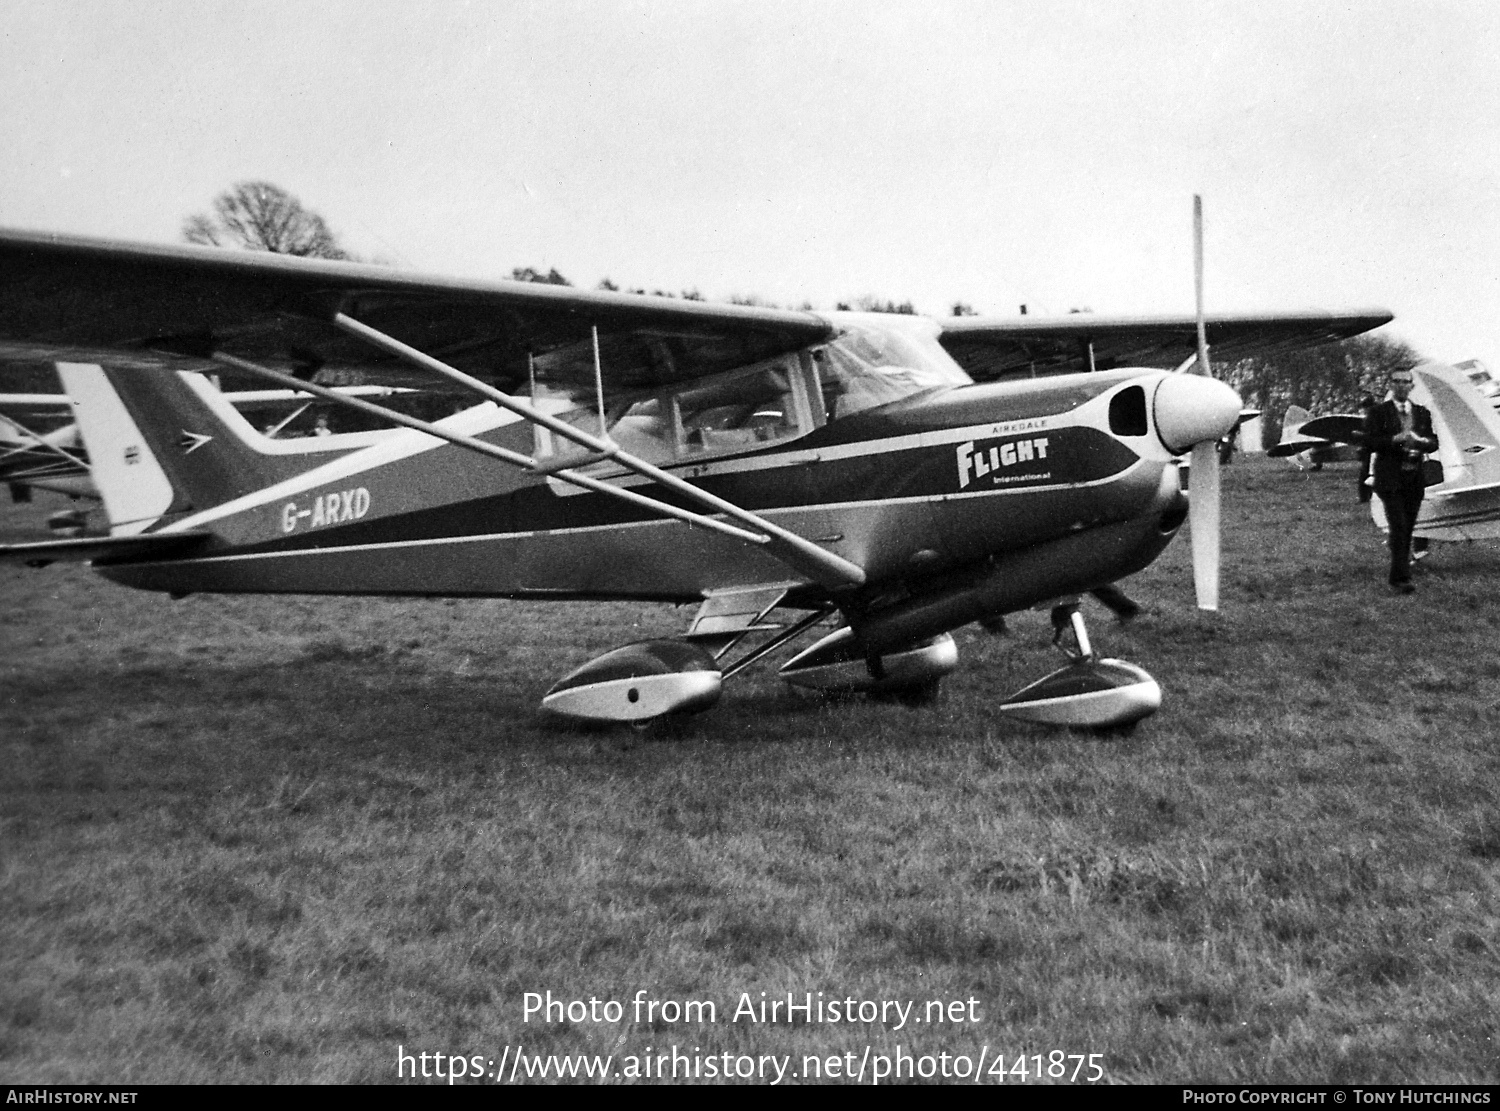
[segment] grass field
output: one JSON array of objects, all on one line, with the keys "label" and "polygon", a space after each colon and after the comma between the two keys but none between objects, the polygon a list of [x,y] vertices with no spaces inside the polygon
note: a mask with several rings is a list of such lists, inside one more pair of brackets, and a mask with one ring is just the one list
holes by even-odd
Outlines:
[{"label": "grass field", "polygon": [[[961,665],[933,707],[795,697],[766,668],[741,677],[714,711],[644,733],[563,731],[538,717],[537,700],[555,678],[616,643],[681,630],[691,611],[649,606],[143,595],[110,585],[81,567],[3,568],[3,754],[0,763],[0,1079],[13,1082],[394,1081],[399,1049],[500,1061],[505,1053],[641,1055],[792,1055],[791,1076],[814,1054],[967,1056],[1097,1054],[1106,1082],[1500,1082],[1500,1036],[1500,543],[1442,547],[1420,567],[1415,597],[1386,594],[1383,551],[1345,469],[1307,475],[1254,459],[1225,470],[1226,560],[1222,613],[1194,610],[1185,538],[1127,586],[1148,612],[1125,629],[1086,605],[1096,646],[1149,668],[1165,689],[1163,709],[1128,738],[1103,739],[1014,724],[994,713],[994,701],[1056,666],[1045,613],[1015,615],[1007,637],[960,631]],[[756,1004],[765,997],[963,1003],[930,1023],[730,1021],[743,992]],[[524,1015],[528,991],[620,1003],[620,1021]],[[631,999],[714,1002],[716,1022],[634,1018]],[[36,527],[59,502],[0,510],[0,528]]]}]

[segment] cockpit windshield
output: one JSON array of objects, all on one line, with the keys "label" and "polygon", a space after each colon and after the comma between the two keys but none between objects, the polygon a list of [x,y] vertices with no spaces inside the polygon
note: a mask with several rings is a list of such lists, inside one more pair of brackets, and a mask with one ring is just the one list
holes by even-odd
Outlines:
[{"label": "cockpit windshield", "polygon": [[838,337],[816,353],[828,419],[836,419],[938,387],[969,385],[972,381],[937,341],[938,327],[928,318],[887,314],[841,314],[834,320],[845,327]]}]

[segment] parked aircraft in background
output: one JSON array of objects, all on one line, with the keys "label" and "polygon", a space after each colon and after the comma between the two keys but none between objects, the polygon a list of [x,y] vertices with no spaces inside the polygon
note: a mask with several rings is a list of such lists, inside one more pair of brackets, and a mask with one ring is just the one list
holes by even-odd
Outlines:
[{"label": "parked aircraft in background", "polygon": [[[1388,322],[1386,311],[1203,317],[1187,317],[947,318],[777,310],[519,283],[456,281],[352,264],[201,249],[139,246],[0,232],[0,358],[54,360],[74,405],[113,534],[0,549],[10,559],[87,558],[108,579],[151,590],[695,601],[700,609],[683,637],[617,648],[557,683],[542,705],[573,718],[636,722],[714,702],[725,679],[823,623],[840,625],[780,669],[789,683],[927,698],[958,659],[950,631],[979,619],[1050,604],[1074,638],[1069,664],[999,705],[1018,717],[1076,725],[1125,726],[1156,709],[1161,691],[1142,669],[1094,654],[1076,597],[1143,569],[1165,548],[1190,514],[1173,457],[1194,451],[1193,535],[1201,606],[1217,606],[1217,443],[1240,419],[1239,396],[1207,375],[1168,371],[1192,356],[1207,370],[1207,341],[1231,357],[1340,339]],[[388,421],[397,428],[288,440],[263,436],[205,377],[227,367]],[[300,380],[288,371],[310,365],[356,367],[368,382],[392,374],[463,386],[475,404],[431,421]]]},{"label": "parked aircraft in background", "polygon": [[6,396],[0,396],[0,482],[7,484],[13,501],[29,501],[32,489],[45,489],[75,498],[87,497],[97,499],[97,492],[89,479],[85,455],[76,425],[70,424],[40,434],[5,412]]},{"label": "parked aircraft in background", "polygon": [[[1434,458],[1441,466],[1441,480],[1427,488],[1414,532],[1414,539],[1432,541],[1463,541],[1500,538],[1500,414],[1495,403],[1500,391],[1480,362],[1473,360],[1452,366],[1432,361],[1414,368],[1412,399],[1430,410],[1440,446]],[[1352,459],[1362,436],[1363,422],[1359,417],[1341,415],[1297,421],[1304,411],[1295,408],[1288,410],[1288,425],[1296,435],[1283,434],[1283,445],[1317,441],[1350,453]],[[1388,528],[1379,498],[1370,501],[1373,520],[1383,532]]]},{"label": "parked aircraft in background", "polygon": [[[7,484],[13,501],[29,501],[34,488],[97,502],[100,496],[89,469],[88,457],[66,393],[0,393],[0,482]],[[298,389],[231,391],[224,397],[244,414],[271,415],[262,432],[268,437],[308,434],[309,429],[299,429],[296,423],[310,408],[327,406],[328,402]],[[381,386],[336,387],[336,392],[352,397],[387,398],[417,391]],[[69,511],[56,515],[54,527],[74,531],[83,527],[85,511]],[[31,415],[36,414],[44,423],[39,424]],[[54,425],[46,432],[38,429]]]},{"label": "parked aircraft in background", "polygon": [[1363,424],[1363,416],[1356,414],[1334,414],[1314,418],[1306,409],[1293,405],[1286,410],[1280,442],[1267,451],[1267,455],[1278,458],[1288,458],[1300,469],[1318,470],[1326,463],[1354,461],[1357,457],[1357,439]]}]

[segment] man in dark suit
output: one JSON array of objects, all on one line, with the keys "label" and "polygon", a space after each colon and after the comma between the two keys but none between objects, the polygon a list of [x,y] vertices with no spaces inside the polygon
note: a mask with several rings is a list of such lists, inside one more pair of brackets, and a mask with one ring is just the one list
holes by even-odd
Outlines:
[{"label": "man in dark suit", "polygon": [[1393,398],[1378,405],[1368,413],[1364,440],[1373,456],[1374,489],[1384,507],[1388,524],[1388,540],[1391,558],[1389,582],[1393,590],[1408,595],[1414,590],[1410,575],[1410,552],[1412,533],[1424,494],[1423,458],[1438,447],[1429,410],[1409,400],[1413,377],[1410,370],[1398,370],[1390,376]]}]

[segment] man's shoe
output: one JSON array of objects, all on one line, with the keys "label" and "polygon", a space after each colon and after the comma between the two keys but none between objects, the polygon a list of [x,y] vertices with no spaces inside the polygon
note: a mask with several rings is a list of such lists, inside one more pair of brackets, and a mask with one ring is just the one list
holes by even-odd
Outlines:
[{"label": "man's shoe", "polygon": [[1415,587],[1410,581],[1404,581],[1390,584],[1392,591],[1399,594],[1407,595],[1415,593]]}]

